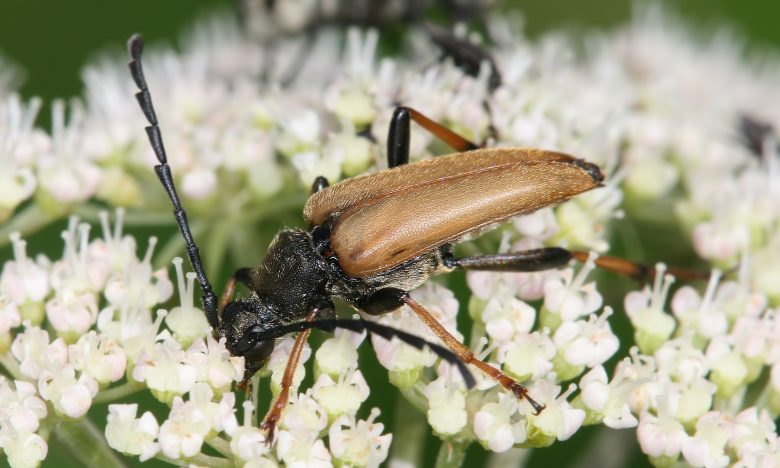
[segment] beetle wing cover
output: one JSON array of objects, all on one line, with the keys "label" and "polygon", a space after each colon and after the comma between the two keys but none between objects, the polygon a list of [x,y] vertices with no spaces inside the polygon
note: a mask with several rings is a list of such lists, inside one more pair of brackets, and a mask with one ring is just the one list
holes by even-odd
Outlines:
[{"label": "beetle wing cover", "polygon": [[599,186],[602,176],[597,167],[564,154],[533,149],[493,148],[460,153],[410,164],[347,180],[312,195],[304,208],[304,216],[310,224],[321,224],[334,214],[335,221],[331,228],[331,245],[345,274],[355,277],[365,277],[387,270],[441,245],[455,241],[472,232],[517,215],[531,212]]}]

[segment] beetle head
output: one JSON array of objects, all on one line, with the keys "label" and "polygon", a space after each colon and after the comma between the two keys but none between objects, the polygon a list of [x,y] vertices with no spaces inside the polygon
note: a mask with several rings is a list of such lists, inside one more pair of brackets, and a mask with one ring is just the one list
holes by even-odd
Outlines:
[{"label": "beetle head", "polygon": [[256,297],[231,302],[224,308],[218,333],[220,337],[226,337],[226,346],[232,355],[245,357],[245,369],[252,373],[264,365],[274,348],[274,339],[262,338],[266,331],[278,325],[274,311],[266,304]]}]

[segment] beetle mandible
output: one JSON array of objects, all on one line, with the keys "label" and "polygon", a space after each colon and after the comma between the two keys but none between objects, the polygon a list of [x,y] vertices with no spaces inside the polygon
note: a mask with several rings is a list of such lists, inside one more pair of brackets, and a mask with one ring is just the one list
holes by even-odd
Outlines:
[{"label": "beetle mandible", "polygon": [[[159,163],[154,168],[172,203],[175,217],[202,291],[203,308],[216,338],[225,338],[228,351],[245,359],[244,385],[268,360],[277,337],[298,332],[281,384],[282,390],[262,423],[270,439],[286,405],[294,372],[311,328],[330,330],[339,327],[372,332],[387,338],[395,336],[416,347],[427,346],[460,369],[469,387],[474,382],[464,363],[472,365],[521,399],[526,399],[537,414],[544,409],[519,382],[476,357],[471,350],[450,334],[425,308],[410,297],[409,292],[425,283],[430,276],[458,269],[525,272],[561,267],[573,260],[585,261],[588,253],[553,247],[510,253],[459,258],[452,253],[453,243],[497,225],[511,217],[532,212],[601,186],[604,177],[597,165],[561,153],[527,148],[482,148],[409,107],[397,107],[391,119],[387,146],[388,168],[373,174],[355,177],[330,186],[325,178],[317,177],[303,213],[310,230],[284,229],[276,235],[259,267],[239,269],[229,281],[218,303],[203,266],[176,190],[141,63],[143,40],[137,33],[128,42],[131,74],[139,90],[135,95],[148,121],[146,131]],[[365,314],[378,315],[408,305],[450,350],[399,330],[368,321],[336,319],[333,297],[341,298]],[[409,164],[410,124],[413,120],[459,152]],[[645,266],[613,257],[598,257],[598,266],[634,277],[645,277],[649,274]],[[236,281],[248,286],[251,296],[232,300]]]}]

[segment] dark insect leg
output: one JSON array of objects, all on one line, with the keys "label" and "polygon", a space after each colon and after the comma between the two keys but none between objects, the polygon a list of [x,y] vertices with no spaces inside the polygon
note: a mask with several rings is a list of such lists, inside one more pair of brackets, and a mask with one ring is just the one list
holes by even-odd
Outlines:
[{"label": "dark insect leg", "polygon": [[232,299],[235,291],[235,287],[237,282],[235,275],[229,278],[221,295],[218,306],[218,310],[222,311],[225,307]]},{"label": "dark insect leg", "polygon": [[572,258],[572,254],[564,248],[550,247],[518,252],[511,252],[503,254],[486,255],[461,258],[456,258],[451,254],[443,256],[443,261],[446,267],[456,269],[519,272],[533,272],[557,268],[567,265]]},{"label": "dark insect leg", "polygon": [[[594,262],[597,267],[643,282],[649,281],[655,278],[656,269],[650,266],[617,257],[599,255]],[[708,279],[711,272],[707,272],[675,267],[667,267],[666,272],[681,280],[690,281]],[[589,253],[584,251],[571,251],[572,258],[583,263],[588,260]]]},{"label": "dark insect leg", "polygon": [[413,120],[457,151],[466,151],[479,148],[479,146],[461,136],[444,126],[430,119],[412,108],[400,106],[395,109],[390,123],[387,146],[388,167],[395,167],[409,163],[410,124],[410,120]]},{"label": "dark insect leg", "polygon": [[256,290],[259,282],[257,280],[256,275],[256,271],[250,268],[240,268],[230,277],[220,298],[218,310],[223,311],[226,305],[231,301],[235,291],[235,287],[237,283],[241,283],[251,290]]},{"label": "dark insect leg", "polygon": [[500,74],[493,58],[489,52],[480,46],[466,39],[455,36],[452,32],[436,26],[430,23],[426,23],[426,29],[432,40],[440,49],[442,53],[442,59],[450,57],[455,65],[466,74],[474,77],[478,76],[483,62],[489,64],[491,74],[488,83],[490,91],[493,91],[501,85],[502,81]]},{"label": "dark insect leg", "polygon": [[[549,247],[537,249],[503,254],[486,255],[462,258],[456,258],[450,254],[445,254],[443,258],[444,265],[449,268],[471,270],[516,272],[532,272],[564,267],[573,259],[585,263],[588,259],[590,253],[583,251],[571,251],[558,247]],[[643,264],[612,256],[599,256],[593,261],[597,267],[641,281],[653,280],[656,269]],[[689,280],[708,279],[709,273],[671,267],[665,271],[680,279]]]},{"label": "dark insect leg", "polygon": [[760,120],[747,114],[742,114],[739,119],[739,123],[741,134],[741,139],[744,145],[756,156],[761,157],[765,152],[765,147],[770,140],[768,139],[774,134],[774,128],[770,123]]},{"label": "dark insect leg", "polygon": [[131,59],[129,67],[133,79],[140,91],[135,96],[146,118],[150,125],[145,128],[151,145],[160,164],[155,166],[155,170],[170,199],[173,206],[173,212],[185,243],[188,257],[197,276],[202,292],[202,302],[209,324],[215,331],[218,327],[217,298],[213,292],[203,267],[198,248],[192,236],[185,212],[178,197],[169,165],[167,163],[167,158],[152,101],[145,79],[141,62],[141,57],[143,49],[143,37],[135,33],[128,41],[128,48]]},{"label": "dark insect leg", "polygon": [[329,186],[329,181],[323,176],[317,176],[314,181],[312,185],[311,190],[312,193],[316,193],[320,191]]},{"label": "dark insect leg", "polygon": [[472,388],[476,385],[476,381],[464,363],[450,350],[436,343],[431,342],[405,331],[382,324],[361,319],[329,319],[304,322],[298,322],[282,326],[258,335],[259,340],[268,340],[292,333],[315,328],[325,331],[332,332],[338,328],[347,329],[359,333],[363,331],[380,336],[388,340],[395,337],[405,343],[418,349],[429,348],[437,355],[449,363],[457,367],[462,376],[467,387]]},{"label": "dark insect leg", "polygon": [[528,389],[509,376],[476,357],[472,351],[451,334],[420,304],[415,301],[406,293],[400,297],[400,301],[408,305],[431,330],[465,363],[473,365],[485,374],[500,384],[506,389],[513,393],[519,399],[526,399],[532,407],[538,416],[546,406],[536,401],[528,395]]},{"label": "dark insect leg", "polygon": [[[270,445],[273,441],[276,427],[281,417],[283,411],[286,407],[289,399],[289,392],[293,382],[294,375],[298,365],[305,344],[311,332],[310,328],[302,331],[297,335],[289,357],[281,383],[281,390],[266,416],[261,428],[267,433],[266,443]],[[309,313],[305,320],[310,323],[316,317],[319,310],[317,309]]]}]

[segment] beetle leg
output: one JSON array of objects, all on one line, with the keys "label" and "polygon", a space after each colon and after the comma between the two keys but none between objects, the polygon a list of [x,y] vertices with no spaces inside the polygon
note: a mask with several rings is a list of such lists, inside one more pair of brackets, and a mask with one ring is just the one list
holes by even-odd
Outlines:
[{"label": "beetle leg", "polygon": [[226,284],[223,292],[220,297],[219,306],[219,310],[222,311],[229,302],[230,302],[234,295],[236,283],[239,282],[248,288],[253,290],[257,289],[257,283],[254,270],[250,268],[242,268],[235,271]]},{"label": "beetle leg", "polygon": [[556,247],[550,247],[531,250],[501,254],[485,255],[461,258],[456,258],[450,254],[444,254],[443,261],[445,267],[452,269],[521,272],[529,272],[546,270],[565,266],[573,258],[572,253],[565,249]]},{"label": "beetle leg", "polygon": [[490,76],[488,82],[490,92],[494,91],[501,85],[502,79],[494,60],[490,53],[484,48],[477,44],[473,43],[467,39],[459,37],[450,31],[437,26],[431,23],[425,23],[424,25],[433,42],[442,50],[441,59],[451,58],[455,66],[462,70],[466,74],[476,78],[479,74],[483,63],[487,62],[490,69]]},{"label": "beetle leg", "polygon": [[365,300],[358,304],[360,310],[373,315],[377,315],[388,312],[404,304],[408,305],[419,317],[455,354],[461,361],[473,365],[488,376],[498,382],[505,388],[510,391],[519,399],[526,398],[538,415],[546,406],[539,403],[529,396],[527,388],[502,372],[477,358],[472,351],[453,336],[421,305],[412,299],[406,291],[394,288],[384,288],[376,291]]},{"label": "beetle leg", "polygon": [[540,414],[545,407],[545,405],[538,402],[528,395],[528,389],[524,386],[509,376],[485,362],[477,358],[471,350],[457,339],[443,326],[420,304],[412,299],[406,292],[398,299],[410,307],[427,326],[465,363],[473,365],[485,374],[500,384],[506,389],[510,391],[519,399],[526,399],[532,407],[536,415]]},{"label": "beetle leg", "polygon": [[[594,261],[595,265],[603,269],[623,275],[639,281],[647,281],[655,279],[656,269],[647,265],[617,257],[599,255]],[[699,271],[690,269],[671,267],[667,267],[666,272],[681,280],[690,281],[706,279],[710,277],[710,271]],[[585,263],[588,259],[589,253],[584,251],[571,251],[570,254],[575,260]]]},{"label": "beetle leg", "polygon": [[[281,417],[283,411],[287,405],[289,397],[289,392],[293,382],[293,378],[299,362],[305,343],[311,332],[311,328],[302,331],[297,335],[290,354],[280,386],[281,390],[266,416],[262,425],[261,429],[267,433],[266,443],[269,445],[273,442],[276,427]],[[318,308],[307,314],[306,321],[311,321],[315,319],[320,311]]]},{"label": "beetle leg", "polygon": [[[456,258],[449,253],[445,253],[443,257],[443,263],[445,267],[452,269],[515,272],[532,272],[563,267],[572,259],[585,263],[588,259],[590,253],[583,251],[571,251],[558,247],[547,247],[538,249],[516,252],[460,258]],[[646,265],[617,257],[609,256],[599,256],[594,260],[595,266],[640,281],[652,280],[655,275],[655,269]],[[687,280],[707,279],[710,273],[672,267],[665,271],[680,279]]]},{"label": "beetle leg", "polygon": [[317,176],[314,181],[312,185],[311,190],[312,194],[320,191],[329,186],[329,181],[323,176]]},{"label": "beetle leg", "polygon": [[457,151],[466,151],[479,148],[479,146],[461,136],[444,126],[430,119],[412,108],[401,106],[396,108],[391,119],[388,135],[387,147],[388,167],[395,167],[409,163],[410,120],[413,120]]}]

